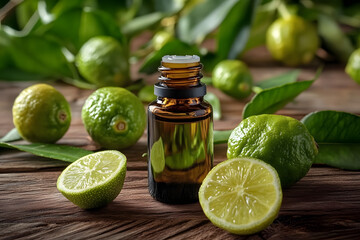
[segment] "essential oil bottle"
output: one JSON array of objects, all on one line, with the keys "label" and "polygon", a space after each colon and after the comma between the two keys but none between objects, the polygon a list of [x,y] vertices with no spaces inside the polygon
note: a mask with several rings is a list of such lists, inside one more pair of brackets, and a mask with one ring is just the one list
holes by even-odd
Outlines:
[{"label": "essential oil bottle", "polygon": [[211,169],[213,165],[213,128],[212,109],[211,105],[203,100],[203,97],[206,93],[206,85],[200,82],[202,65],[198,56],[194,55],[179,56],[175,55],[167,55],[162,58],[162,62],[159,68],[160,73],[159,82],[154,85],[154,92],[158,99],[148,105],[148,177],[149,191],[152,197],[159,201],[167,203],[189,203],[198,201],[198,190],[204,178]]}]

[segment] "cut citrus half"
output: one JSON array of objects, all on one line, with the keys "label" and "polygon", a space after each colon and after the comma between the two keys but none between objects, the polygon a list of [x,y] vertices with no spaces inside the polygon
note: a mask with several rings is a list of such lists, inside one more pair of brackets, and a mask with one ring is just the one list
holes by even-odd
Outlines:
[{"label": "cut citrus half", "polygon": [[83,157],[68,166],[58,178],[57,185],[58,190],[69,200],[80,207],[85,209],[102,207],[115,199],[121,191],[124,181],[126,173],[126,164],[127,160],[124,154],[113,150],[94,153]]},{"label": "cut citrus half", "polygon": [[205,214],[213,224],[232,233],[239,234],[252,234],[262,230],[269,226],[277,216],[282,202],[282,193],[280,181],[276,171],[272,166],[260,160],[251,158],[237,158],[225,161],[219,164],[212,169],[204,180],[199,191],[199,200],[202,208]]}]

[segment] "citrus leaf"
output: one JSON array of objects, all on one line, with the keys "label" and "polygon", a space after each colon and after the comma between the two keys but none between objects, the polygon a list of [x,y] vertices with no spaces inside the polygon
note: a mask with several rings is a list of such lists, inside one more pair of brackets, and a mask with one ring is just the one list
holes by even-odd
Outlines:
[{"label": "citrus leaf", "polygon": [[306,127],[314,138],[316,142],[321,143],[360,143],[360,117],[356,115],[350,113],[335,111],[320,111],[311,113],[306,116],[301,120]]},{"label": "citrus leaf", "polygon": [[261,5],[257,7],[254,20],[253,21],[250,32],[249,39],[245,47],[244,51],[248,50],[261,45],[265,45],[266,41],[266,34],[267,30],[272,23],[275,19],[276,15],[276,8],[272,8],[268,9],[263,5]]},{"label": "citrus leaf", "polygon": [[166,55],[200,55],[199,51],[196,47],[180,41],[181,40],[173,39],[175,40],[170,41],[163,46],[160,50],[152,53],[148,55],[144,61],[144,62],[140,69],[140,72],[150,74],[156,72],[161,62],[163,56]]},{"label": "citrus leaf", "polygon": [[296,97],[301,93],[310,87],[314,81],[318,78],[321,72],[321,69],[319,69],[316,74],[313,80],[289,83],[276,87],[266,89],[262,91],[255,95],[249,103],[247,103],[243,111],[243,119],[253,115],[266,114],[264,113],[270,114],[274,113],[282,108]]},{"label": "citrus leaf", "polygon": [[205,100],[209,102],[212,106],[213,112],[213,116],[214,120],[220,120],[221,118],[221,106],[219,98],[213,93],[209,92],[207,92],[207,93],[204,97]]},{"label": "citrus leaf", "polygon": [[360,170],[360,143],[350,144],[349,143],[343,144],[330,144],[320,143],[319,146],[319,152],[315,159],[314,163],[325,164],[334,167],[347,170]]},{"label": "citrus leaf", "polygon": [[230,136],[233,130],[215,130],[214,133],[214,144],[218,144],[227,143]]},{"label": "citrus leaf", "polygon": [[125,24],[122,28],[122,30],[123,34],[132,36],[144,30],[149,28],[158,23],[165,17],[167,16],[167,14],[160,12],[155,12],[153,13],[152,13],[135,18]]},{"label": "citrus leaf", "polygon": [[319,144],[319,154],[315,159],[315,163],[326,164],[333,167],[350,170],[360,170],[360,117],[350,113],[335,111],[319,111],[308,114],[301,120],[315,139]]},{"label": "citrus leaf", "polygon": [[274,113],[279,110],[292,100],[302,92],[310,87],[314,80],[304,81],[300,82],[290,83],[277,87],[267,89],[262,91],[255,95],[249,103],[245,107],[243,111],[243,119],[253,115],[266,114],[264,113],[270,114]]},{"label": "citrus leaf", "polygon": [[202,39],[209,33],[216,29],[226,16],[230,10],[238,0],[225,0],[221,1],[215,0],[205,0],[193,8],[186,14],[180,17],[177,26],[177,30],[178,36],[183,42],[193,43]]},{"label": "citrus leaf", "polygon": [[257,83],[256,86],[260,88],[262,90],[266,89],[283,85],[289,83],[296,82],[298,76],[300,71],[298,70],[293,70],[281,75],[267,79]]},{"label": "citrus leaf", "polygon": [[19,140],[23,139],[22,138],[18,132],[16,128],[14,128],[11,130],[4,136],[0,139],[0,142],[11,142]]},{"label": "citrus leaf", "polygon": [[38,156],[55,159],[60,160],[67,162],[73,162],[81,157],[90,154],[94,152],[86,150],[79,148],[70,146],[53,144],[48,144],[34,143],[25,145],[17,144],[13,144],[2,142],[0,142],[0,147],[5,148],[15,149],[26,152],[31,153]]},{"label": "citrus leaf", "polygon": [[325,44],[335,56],[339,58],[342,62],[346,62],[353,51],[355,50],[349,38],[345,35],[336,21],[332,18],[328,16],[324,15],[320,15],[318,19],[318,30],[319,34],[322,38]]},{"label": "citrus leaf", "polygon": [[229,12],[221,24],[219,28],[218,39],[218,54],[221,59],[234,59],[242,52],[246,45],[250,34],[251,25],[253,17],[255,14],[255,10],[259,2],[260,1],[246,0],[241,0],[236,3]]},{"label": "citrus leaf", "polygon": [[101,10],[86,7],[82,9],[77,8],[71,9],[62,13],[54,19],[52,14],[52,18],[34,31],[34,34],[51,36],[56,39],[68,48],[71,52],[76,53],[86,41],[95,36],[105,35],[113,37],[123,44],[124,42],[123,35],[121,34],[120,29],[110,14]]}]

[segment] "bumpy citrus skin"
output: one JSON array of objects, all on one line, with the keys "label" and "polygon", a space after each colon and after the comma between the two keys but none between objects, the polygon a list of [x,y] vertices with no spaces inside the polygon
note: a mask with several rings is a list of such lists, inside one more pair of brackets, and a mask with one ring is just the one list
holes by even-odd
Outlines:
[{"label": "bumpy citrus skin", "polygon": [[360,84],[360,47],[359,49],[355,50],[351,55],[346,66],[346,68],[345,70],[348,75],[359,84]]},{"label": "bumpy citrus skin", "polygon": [[13,113],[13,122],[20,135],[26,140],[30,142],[45,143],[53,143],[60,139],[66,132],[70,126],[71,118],[71,112],[69,104],[61,93],[51,86],[46,84],[36,84],[23,90],[15,100],[12,111]]},{"label": "bumpy citrus skin", "polygon": [[129,65],[126,52],[117,40],[111,37],[105,36],[99,36],[90,39],[82,46],[76,58],[76,64],[82,76],[88,81],[100,87],[109,86],[117,86],[122,87],[128,85],[130,81],[129,72]]},{"label": "bumpy citrus skin", "polygon": [[274,59],[278,60],[289,66],[296,66],[309,63],[312,60],[319,45],[319,39],[315,27],[300,17],[293,15],[286,18],[282,18],[275,21],[268,29],[266,37],[266,45]]},{"label": "bumpy citrus skin", "polygon": [[237,99],[242,99],[248,97],[251,93],[253,82],[251,74],[247,66],[242,62],[238,60],[223,60],[215,66],[212,75],[212,82],[214,86],[222,91],[228,95],[233,97]]},{"label": "bumpy citrus skin", "polygon": [[131,146],[136,143],[138,139],[142,136],[146,126],[146,115],[144,107],[139,99],[132,93],[124,88],[114,87],[105,87],[97,90],[88,97],[82,109],[82,119],[87,131],[94,141],[106,149],[123,149]]},{"label": "bumpy citrus skin", "polygon": [[[81,208],[87,209],[103,207],[115,199],[119,194],[121,192],[126,174],[126,156],[119,152],[111,150],[108,150],[88,155],[77,160],[66,168],[59,177],[57,181],[57,188],[66,198]],[[111,175],[104,178],[98,179],[101,182],[96,182],[90,178],[97,174],[101,176],[101,172],[108,172],[112,171]],[[117,169],[108,169],[108,165],[117,160],[112,158],[119,158],[120,163]],[[74,189],[68,186],[80,183],[78,187]],[[102,165],[103,168],[98,168]],[[93,174],[92,171],[96,171]]]},{"label": "bumpy citrus skin", "polygon": [[230,136],[228,143],[227,157],[230,159],[238,157],[251,157],[263,160],[273,166],[277,171],[281,181],[282,187],[289,187],[306,175],[310,168],[314,159],[318,152],[315,141],[303,124],[297,120],[289,117],[277,115],[264,114],[262,115],[252,116],[242,121],[233,131]]}]

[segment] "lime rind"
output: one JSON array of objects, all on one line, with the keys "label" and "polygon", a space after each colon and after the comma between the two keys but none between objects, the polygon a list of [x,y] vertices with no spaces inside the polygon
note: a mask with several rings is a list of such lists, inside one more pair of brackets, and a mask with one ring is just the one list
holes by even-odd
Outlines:
[{"label": "lime rind", "polygon": [[[205,214],[213,224],[232,233],[239,234],[252,234],[262,230],[272,223],[277,216],[282,202],[282,192],[279,178],[275,169],[263,161],[251,158],[242,158],[240,159],[236,158],[221,163],[212,169],[204,180],[199,191],[199,200]],[[249,177],[251,177],[250,171],[255,166],[261,166],[262,170],[259,170],[267,173],[268,177],[272,178],[272,182],[258,184],[253,186],[256,188],[270,189],[272,188],[275,193],[275,197],[268,207],[266,214],[253,220],[246,224],[242,223],[234,224],[226,219],[231,212],[237,212],[233,209],[239,209],[243,207],[232,203],[249,203],[250,200],[244,201],[237,201],[245,195],[240,193],[235,194],[231,191],[231,187],[235,187],[228,184],[227,185],[229,191],[223,195],[219,194],[215,196],[206,196],[206,192],[210,191],[214,184],[212,183],[217,183],[221,185],[221,181],[228,179],[231,184],[237,184],[237,181],[249,181]],[[242,175],[243,178],[235,180],[231,178],[231,173],[225,174],[220,174],[222,170],[237,161],[241,161],[247,169],[247,172],[243,172],[239,169],[232,169],[232,171],[239,171],[237,175]],[[216,209],[220,205],[227,206],[226,212],[222,211],[221,207]],[[217,197],[219,205],[211,204]],[[247,205],[251,211],[256,211],[256,209],[250,209],[252,206]],[[261,203],[265,206],[270,203]],[[245,193],[249,189],[244,189]],[[241,217],[249,217],[244,215]]]}]

